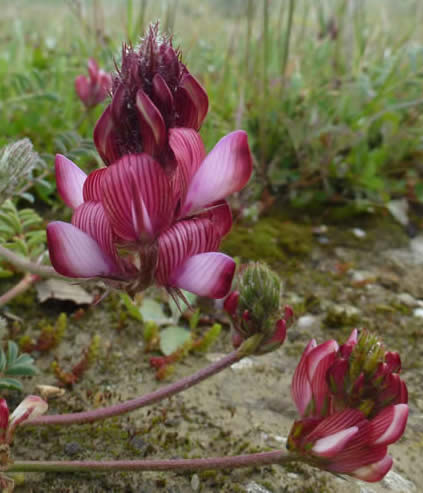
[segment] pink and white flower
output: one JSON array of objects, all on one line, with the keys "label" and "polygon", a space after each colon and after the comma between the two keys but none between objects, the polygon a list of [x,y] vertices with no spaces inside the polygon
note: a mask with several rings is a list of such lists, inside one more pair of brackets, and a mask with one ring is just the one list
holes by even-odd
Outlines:
[{"label": "pink and white flower", "polygon": [[10,444],[13,438],[13,434],[15,430],[22,422],[39,416],[45,413],[48,408],[48,404],[38,396],[33,395],[29,395],[21,402],[11,415],[9,415],[9,411],[7,403],[5,399],[0,399],[0,443]]},{"label": "pink and white flower", "polygon": [[381,480],[392,466],[392,459],[387,453],[387,447],[399,439],[404,432],[408,416],[408,399],[406,386],[399,376],[401,364],[398,353],[385,352],[380,342],[366,331],[359,335],[355,329],[346,343],[340,346],[334,339],[318,345],[315,340],[310,341],[305,350],[293,376],[291,392],[301,418],[292,427],[288,440],[288,449],[309,463],[332,472],[346,474],[371,482]]},{"label": "pink and white flower", "polygon": [[229,257],[217,252],[221,239],[231,228],[232,220],[229,206],[224,199],[245,186],[252,172],[252,162],[245,131],[236,131],[221,139],[207,157],[199,134],[190,128],[173,129],[169,130],[169,142],[177,161],[177,168],[173,173],[166,172],[158,161],[146,153],[126,155],[108,167],[94,171],[87,176],[72,162],[60,154],[56,158],[56,176],[58,190],[64,202],[74,210],[71,224],[58,221],[49,224],[47,228],[48,245],[53,266],[62,275],[78,278],[102,277],[110,283],[131,293],[144,289],[154,282],[171,290],[184,289],[203,296],[222,299],[230,288],[236,263]]},{"label": "pink and white flower", "polygon": [[96,61],[91,57],[88,62],[88,67],[89,77],[82,75],[75,78],[75,89],[80,99],[87,108],[91,108],[105,100],[112,87],[112,78],[110,74],[100,69]]}]

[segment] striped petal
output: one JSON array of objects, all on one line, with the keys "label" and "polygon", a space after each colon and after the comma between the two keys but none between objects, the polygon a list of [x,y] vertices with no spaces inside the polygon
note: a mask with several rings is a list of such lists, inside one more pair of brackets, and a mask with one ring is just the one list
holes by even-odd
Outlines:
[{"label": "striped petal", "polygon": [[65,276],[74,278],[105,277],[109,276],[116,271],[116,267],[112,259],[104,252],[96,241],[88,235],[71,224],[58,221],[50,223],[47,227],[47,239],[51,262],[56,271]]},{"label": "striped petal", "polygon": [[393,464],[392,457],[386,455],[382,459],[376,462],[366,466],[357,469],[352,472],[351,475],[358,479],[369,482],[377,482],[381,480],[388,473],[391,468]]},{"label": "striped petal", "polygon": [[63,155],[57,154],[55,160],[55,165],[56,183],[59,194],[66,205],[74,209],[83,203],[83,186],[87,176],[77,165]]},{"label": "striped petal", "polygon": [[125,241],[151,240],[170,225],[173,219],[174,205],[169,181],[167,176],[159,164],[146,154],[126,155],[109,168],[102,179],[102,201],[115,234]]},{"label": "striped petal", "polygon": [[157,104],[160,111],[166,114],[167,113],[171,112],[173,106],[174,100],[172,93],[169,88],[164,78],[158,73],[156,73],[153,78],[152,85],[153,83],[153,93],[155,97],[155,101],[157,100]]},{"label": "striped petal", "polygon": [[304,416],[306,410],[312,399],[311,386],[307,374],[307,358],[309,354],[317,345],[316,341],[313,338],[306,347],[299,363],[295,370],[292,381],[291,388],[291,394],[299,413],[301,417]]},{"label": "striped petal", "polygon": [[185,216],[195,211],[200,211],[203,207],[222,199],[233,193],[241,190],[247,184],[252,172],[252,160],[248,144],[247,135],[244,131],[235,131],[221,139],[210,153],[206,157],[193,177],[188,189],[187,195],[181,212],[181,216]]},{"label": "striped petal", "polygon": [[102,168],[92,171],[88,176],[84,183],[83,190],[83,195],[84,201],[101,201],[102,191],[102,182],[104,178],[107,168]]},{"label": "striped petal", "polygon": [[120,155],[119,149],[117,132],[114,125],[111,110],[111,105],[109,104],[97,122],[93,134],[94,142],[98,152],[106,165],[111,164],[119,159]]},{"label": "striped petal", "polygon": [[231,287],[236,265],[232,258],[224,254],[216,252],[209,252],[196,255],[189,258],[170,275],[169,282],[169,286],[187,290],[198,295],[218,299],[225,297],[228,293]]},{"label": "striped petal", "polygon": [[203,142],[199,134],[190,128],[171,128],[169,131],[169,145],[173,152],[178,165],[175,174],[175,182],[178,186],[178,196],[184,198],[189,184],[193,176],[200,166],[206,154]]},{"label": "striped petal", "polygon": [[316,441],[312,449],[313,454],[323,457],[328,458],[332,457],[342,450],[345,446],[358,431],[360,429],[356,426],[348,428],[327,436]]},{"label": "striped petal", "polygon": [[197,215],[196,217],[204,217],[209,219],[214,225],[217,231],[221,237],[225,236],[229,232],[232,227],[232,214],[231,209],[229,205],[226,200],[221,200],[208,206],[205,212]]},{"label": "striped petal", "polygon": [[408,404],[398,404],[384,409],[373,419],[371,421],[370,441],[375,445],[388,445],[397,441],[403,434],[407,423],[408,415]]},{"label": "striped petal", "polygon": [[[334,362],[336,357],[337,344],[328,344],[324,343],[320,354],[322,356],[319,361],[317,347],[310,355],[308,361],[309,380],[311,385],[314,407],[314,413],[319,416],[324,415],[329,411],[328,407],[330,395],[327,379],[327,374],[328,370]],[[314,366],[317,360],[317,365]],[[326,354],[323,352],[328,351]]]},{"label": "striped petal", "polygon": [[197,254],[216,250],[220,243],[220,237],[213,224],[209,219],[196,217],[189,220],[179,221],[159,236],[159,256],[156,277],[159,284],[168,285],[169,277],[187,258]]},{"label": "striped petal", "polygon": [[72,218],[72,224],[76,227],[90,236],[99,244],[100,248],[112,258],[117,258],[116,250],[113,244],[113,235],[111,226],[105,212],[102,204],[98,202],[86,202],[77,208]]}]

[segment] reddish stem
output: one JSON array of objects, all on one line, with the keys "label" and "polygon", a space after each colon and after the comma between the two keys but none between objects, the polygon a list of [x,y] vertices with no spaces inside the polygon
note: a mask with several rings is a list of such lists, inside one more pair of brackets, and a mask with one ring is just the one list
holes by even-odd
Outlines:
[{"label": "reddish stem", "polygon": [[198,471],[206,470],[229,469],[287,463],[296,460],[296,457],[291,455],[285,450],[278,450],[274,451],[234,456],[204,458],[196,459],[130,460],[112,461],[16,461],[6,470],[9,472],[15,472],[19,471],[30,472],[69,472],[96,471],[101,472],[124,471]]},{"label": "reddish stem", "polygon": [[243,358],[245,354],[242,350],[234,351],[217,361],[193,374],[162,388],[150,393],[122,403],[99,409],[76,413],[54,415],[38,417],[25,422],[20,426],[58,425],[81,424],[88,423],[124,414],[155,403],[172,396],[189,388],[209,377],[214,375]]},{"label": "reddish stem", "polygon": [[36,274],[27,273],[18,283],[0,297],[0,307],[6,304],[10,301],[17,296],[21,294],[31,287],[32,284],[40,280],[40,276]]}]

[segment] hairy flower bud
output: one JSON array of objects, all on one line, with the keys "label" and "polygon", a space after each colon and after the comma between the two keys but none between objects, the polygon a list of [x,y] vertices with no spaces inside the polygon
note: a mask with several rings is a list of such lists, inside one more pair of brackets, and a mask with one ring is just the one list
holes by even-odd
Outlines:
[{"label": "hairy flower bud", "polygon": [[127,45],[123,45],[121,65],[113,80],[112,101],[99,120],[94,131],[94,140],[99,153],[106,164],[110,164],[127,154],[145,152],[158,159],[165,169],[172,170],[176,167],[177,157],[169,144],[168,132],[170,128],[181,127],[198,131],[208,111],[208,99],[207,94],[199,82],[191,75],[186,67],[181,61],[181,52],[174,48],[170,37],[164,36],[159,32],[158,22],[148,28],[147,34],[136,49]]},{"label": "hairy flower bud", "polygon": [[264,336],[255,353],[260,354],[277,349],[284,341],[286,335],[287,325],[291,323],[293,316],[292,308],[286,306],[282,312],[280,304],[281,282],[277,275],[264,264],[258,262],[249,264],[241,269],[236,282],[236,289],[225,299],[224,308],[232,319],[234,327],[233,343],[236,348],[246,339],[259,333]]}]

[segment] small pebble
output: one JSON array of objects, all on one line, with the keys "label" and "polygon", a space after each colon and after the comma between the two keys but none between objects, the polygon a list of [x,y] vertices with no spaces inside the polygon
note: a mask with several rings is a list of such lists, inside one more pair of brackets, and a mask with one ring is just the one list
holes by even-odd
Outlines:
[{"label": "small pebble", "polygon": [[200,480],[198,475],[196,474],[194,474],[191,479],[191,487],[194,492],[199,491],[200,485]]},{"label": "small pebble", "polygon": [[414,316],[419,318],[423,318],[423,308],[416,308],[413,312],[413,314]]},{"label": "small pebble", "polygon": [[360,238],[360,239],[366,237],[366,232],[363,230],[359,228],[353,228],[352,231],[355,237]]}]

